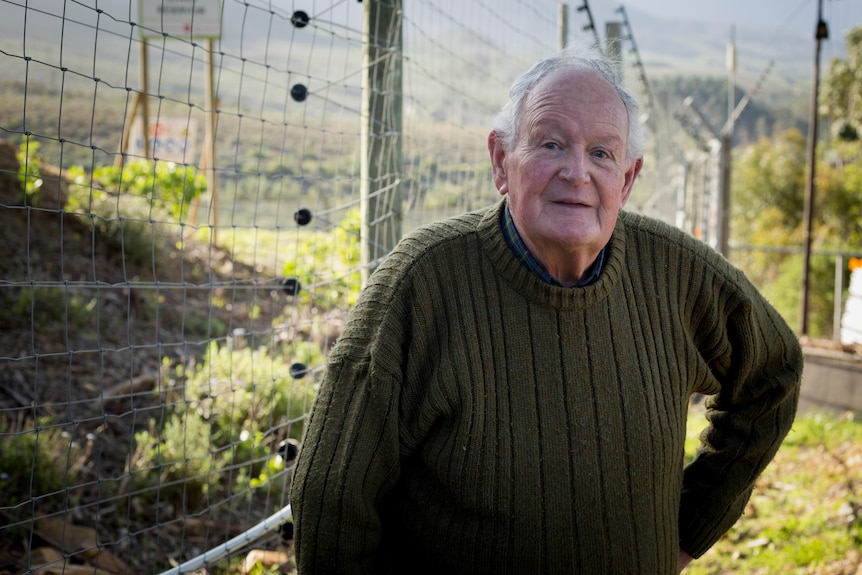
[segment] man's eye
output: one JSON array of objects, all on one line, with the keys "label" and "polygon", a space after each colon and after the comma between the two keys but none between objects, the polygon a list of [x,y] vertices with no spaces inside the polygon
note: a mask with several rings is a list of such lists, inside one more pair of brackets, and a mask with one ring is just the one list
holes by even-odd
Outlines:
[{"label": "man's eye", "polygon": [[610,157],[608,153],[604,150],[599,150],[593,151],[593,155],[598,157],[601,158],[608,158]]},{"label": "man's eye", "polygon": [[557,143],[553,142],[545,142],[543,145],[544,148],[551,150],[555,150],[559,149],[559,145]]}]

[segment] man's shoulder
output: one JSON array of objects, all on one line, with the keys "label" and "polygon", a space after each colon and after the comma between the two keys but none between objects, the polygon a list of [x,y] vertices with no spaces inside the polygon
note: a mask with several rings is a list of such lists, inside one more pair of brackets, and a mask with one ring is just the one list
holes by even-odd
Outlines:
[{"label": "man's shoulder", "polygon": [[695,240],[694,238],[680,229],[660,219],[642,214],[623,210],[620,214],[620,219],[628,229],[640,231],[666,238],[673,241],[680,241],[687,242],[688,238]]},{"label": "man's shoulder", "polygon": [[488,225],[489,218],[493,217],[494,207],[487,207],[480,210],[449,217],[430,223],[422,225],[405,234],[390,253],[385,256],[376,270],[372,279],[381,279],[392,288],[407,281],[410,277],[427,269],[444,266],[451,268],[454,263],[470,257],[469,244],[477,245],[481,242],[477,239],[481,229]]},{"label": "man's shoulder", "polygon": [[736,283],[740,281],[741,272],[722,255],[705,242],[666,222],[646,215],[623,211],[620,215],[620,221],[625,230],[626,241],[636,253],[651,249],[660,249],[669,257],[687,261],[691,264],[708,267],[717,275]]},{"label": "man's shoulder", "polygon": [[721,255],[701,240],[662,220],[649,216],[632,212],[624,211],[620,213],[620,220],[625,228],[630,239],[635,239],[639,235],[648,236],[654,241],[658,241],[698,255],[710,259]]},{"label": "man's shoulder", "polygon": [[415,261],[433,254],[473,237],[478,233],[480,228],[486,225],[489,219],[496,211],[496,206],[488,206],[481,209],[448,217],[437,221],[420,226],[405,235],[392,252],[389,257],[406,258],[411,261]]},{"label": "man's shoulder", "polygon": [[468,260],[476,257],[480,241],[475,238],[493,210],[487,209],[446,218],[417,228],[405,235],[375,269],[352,312],[355,317],[360,317],[371,325],[378,325],[383,317],[399,317],[405,314],[404,310],[425,298],[431,290],[442,285],[440,279],[445,278],[445,284],[454,284],[463,279]]}]

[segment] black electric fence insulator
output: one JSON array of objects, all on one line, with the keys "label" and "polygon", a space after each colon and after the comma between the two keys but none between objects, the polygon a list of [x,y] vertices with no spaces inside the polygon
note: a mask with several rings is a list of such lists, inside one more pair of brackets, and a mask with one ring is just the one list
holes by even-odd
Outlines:
[{"label": "black electric fence insulator", "polygon": [[277,449],[277,453],[282,457],[285,467],[289,467],[293,463],[294,463],[299,453],[300,445],[298,441],[292,438],[289,438],[280,442]]},{"label": "black electric fence insulator", "polygon": [[306,99],[308,92],[307,88],[301,84],[296,84],[291,87],[290,94],[293,99],[298,102],[302,102]]},{"label": "black electric fence insulator", "polygon": [[307,13],[300,10],[296,10],[292,15],[290,20],[292,25],[297,28],[303,28],[308,25],[310,19]]},{"label": "black electric fence insulator", "polygon": [[295,379],[301,379],[308,373],[308,369],[305,364],[299,363],[295,363],[290,366],[289,371],[290,375]]},{"label": "black electric fence insulator", "polygon": [[304,226],[308,224],[312,219],[312,215],[311,211],[305,208],[301,208],[294,213],[294,219],[299,226]]},{"label": "black electric fence insulator", "polygon": [[282,286],[283,291],[288,295],[293,296],[297,295],[301,289],[301,285],[299,281],[293,277],[289,279],[285,280]]}]

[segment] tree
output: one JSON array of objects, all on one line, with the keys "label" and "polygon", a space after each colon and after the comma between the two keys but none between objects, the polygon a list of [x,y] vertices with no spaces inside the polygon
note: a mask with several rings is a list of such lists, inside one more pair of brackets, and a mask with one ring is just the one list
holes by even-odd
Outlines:
[{"label": "tree", "polygon": [[860,224],[862,214],[862,143],[859,138],[862,133],[862,26],[858,26],[845,34],[848,54],[846,61],[834,57],[823,81],[824,88],[821,94],[820,109],[831,122],[830,132],[833,137],[826,143],[821,145],[818,168],[819,176],[817,180],[819,220],[819,242],[834,249],[862,249],[862,228]]},{"label": "tree", "polygon": [[831,119],[833,135],[846,140],[858,140],[862,123],[862,25],[849,31],[845,36],[848,53],[848,58],[844,60],[833,58],[823,82],[820,103],[821,111]]},{"label": "tree", "polygon": [[757,142],[745,148],[734,161],[731,228],[735,245],[755,246],[751,249],[738,249],[733,252],[734,263],[741,267],[792,326],[797,316],[798,296],[786,283],[799,282],[802,258],[776,248],[801,245],[802,192],[804,188],[806,143],[804,135],[795,128],[776,135],[771,139],[763,137]]},{"label": "tree", "polygon": [[[795,128],[776,135],[771,139],[763,138],[745,149],[734,162],[733,184],[732,227],[734,244],[753,247],[735,250],[733,258],[791,325],[798,325],[801,277],[803,264],[801,255],[803,198],[806,172],[806,138]],[[834,259],[818,256],[811,259],[811,275],[812,295],[810,300],[809,335],[817,337],[826,335],[832,327],[832,315]],[[814,233],[816,250],[826,247],[827,239],[835,238],[834,227],[826,224],[835,220],[836,203],[818,202]],[[834,186],[837,180],[831,171],[822,171],[818,176],[818,197],[832,196],[834,192],[823,190],[824,185]]]},{"label": "tree", "polygon": [[[805,137],[798,130],[793,129],[774,135],[771,139],[763,138],[743,150],[734,162],[732,224],[734,243],[762,248],[755,250],[737,250],[733,257],[793,326],[798,322],[802,261],[795,249],[802,244],[802,217],[807,158]],[[862,120],[862,26],[847,33],[848,56],[846,60],[833,59],[823,82],[819,109],[830,121],[832,138],[818,145],[816,190],[812,236],[811,284],[809,331],[814,338],[830,335],[832,331],[835,257],[825,252],[862,253],[862,142],[859,137]]]},{"label": "tree", "polygon": [[801,241],[797,234],[802,219],[803,196],[800,192],[804,188],[806,141],[804,135],[795,128],[776,135],[771,139],[765,137],[744,149],[734,163],[733,229],[736,243],[781,245]]}]

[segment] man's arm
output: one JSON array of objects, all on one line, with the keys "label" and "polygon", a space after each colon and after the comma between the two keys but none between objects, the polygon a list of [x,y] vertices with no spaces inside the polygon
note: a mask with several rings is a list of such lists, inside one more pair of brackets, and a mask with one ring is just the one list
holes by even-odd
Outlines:
[{"label": "man's arm", "polygon": [[748,290],[740,304],[731,309],[725,323],[724,350],[712,367],[720,388],[706,403],[709,425],[702,435],[702,446],[696,460],[685,469],[680,512],[680,530],[681,548],[698,558],[732,526],[743,512],[756,479],[775,454],[792,424],[796,412],[802,369],[802,354],[797,338],[775,310],[750,285],[745,284]]}]

